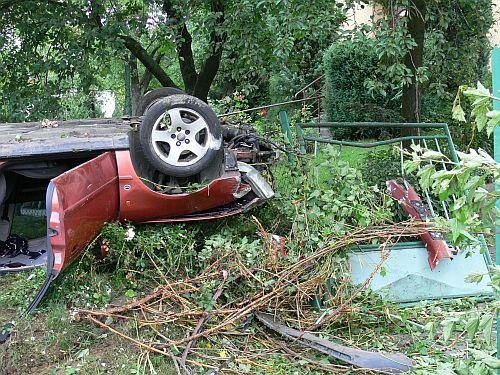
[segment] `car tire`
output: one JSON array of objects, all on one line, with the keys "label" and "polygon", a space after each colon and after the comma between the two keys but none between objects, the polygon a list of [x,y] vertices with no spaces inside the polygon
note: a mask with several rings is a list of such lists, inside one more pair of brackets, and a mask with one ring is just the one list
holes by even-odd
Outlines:
[{"label": "car tire", "polygon": [[171,87],[163,87],[152,90],[145,94],[140,103],[138,109],[138,115],[144,115],[148,108],[158,100],[169,96],[174,95],[185,94],[185,92],[179,89]]},{"label": "car tire", "polygon": [[216,115],[208,105],[199,99],[185,94],[176,94],[156,100],[145,112],[142,123],[139,129],[139,137],[142,151],[153,168],[167,175],[175,177],[190,177],[198,174],[208,168],[212,169],[223,160],[223,146],[221,125]]},{"label": "car tire", "polygon": [[[142,174],[152,175],[154,170],[151,169],[141,145],[138,131],[129,131],[129,147],[131,154],[134,168]],[[145,94],[139,104],[137,115],[142,116],[152,104],[161,99],[171,95],[184,94],[183,90],[171,87],[163,87],[154,89]]]}]

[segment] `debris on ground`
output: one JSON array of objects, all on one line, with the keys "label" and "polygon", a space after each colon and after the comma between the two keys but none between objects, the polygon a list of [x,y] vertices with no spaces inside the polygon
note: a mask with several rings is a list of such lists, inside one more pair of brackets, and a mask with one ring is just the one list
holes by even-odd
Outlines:
[{"label": "debris on ground", "polygon": [[[352,302],[369,283],[371,279],[380,269],[394,244],[405,238],[419,236],[430,228],[416,221],[394,225],[384,225],[353,230],[348,236],[333,239],[326,245],[314,253],[300,258],[292,265],[280,264],[275,251],[269,251],[270,261],[260,267],[247,268],[235,251],[218,259],[197,276],[178,280],[167,280],[149,294],[121,306],[109,307],[103,310],[77,310],[74,318],[87,320],[132,343],[142,349],[172,358],[179,373],[184,372],[191,373],[193,368],[204,368],[212,373],[226,372],[230,363],[253,363],[252,359],[269,353],[280,352],[285,355],[303,357],[293,349],[297,343],[290,345],[266,334],[264,330],[252,326],[252,317],[256,314],[270,314],[292,330],[319,331],[328,324],[343,320],[352,310]],[[329,300],[325,302],[328,308],[323,311],[311,309],[311,300],[325,288],[325,281],[331,276],[325,264],[330,256],[354,244],[370,243],[374,241],[380,242],[381,256],[380,264],[364,283],[348,293],[349,280],[342,280]],[[216,339],[223,340],[226,348],[222,356],[208,356],[199,345],[201,339],[210,341]],[[312,368],[343,373],[350,371],[352,367],[339,364],[323,364],[312,358],[302,358]],[[137,328],[137,338],[132,337],[118,328],[117,322],[127,321]],[[406,358],[399,357],[402,366],[411,366]],[[200,304],[200,294],[207,297]],[[352,361],[344,359],[348,364],[359,364]],[[213,287],[207,294],[207,286]],[[268,234],[260,233],[269,238],[273,238]],[[257,345],[249,345],[250,341]],[[255,348],[260,348],[258,354]]]}]

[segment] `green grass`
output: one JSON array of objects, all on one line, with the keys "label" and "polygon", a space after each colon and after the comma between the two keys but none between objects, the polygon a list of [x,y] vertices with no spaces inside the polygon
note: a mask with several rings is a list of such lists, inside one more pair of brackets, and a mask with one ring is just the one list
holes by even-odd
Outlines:
[{"label": "green grass", "polygon": [[[78,308],[99,308],[108,303],[120,305],[129,301],[129,291],[138,296],[150,292],[162,278],[148,260],[150,255],[168,278],[179,278],[197,269],[206,239],[215,235],[234,240],[230,244],[236,252],[242,236],[255,237],[255,225],[250,215],[255,215],[265,227],[275,232],[290,230],[289,223],[280,222],[278,198],[265,206],[248,214],[224,220],[192,225],[172,225],[136,226],[134,244],[123,240],[127,225],[112,224],[107,226],[99,238],[110,240],[110,259],[100,262],[88,252],[56,279],[45,300],[33,315],[21,318],[19,314],[30,300],[43,280],[43,270],[14,275],[0,276],[0,316],[2,321],[15,321],[17,327],[8,343],[0,346],[0,373],[16,374],[177,374],[170,358],[157,354],[146,354],[126,340],[85,321],[72,321],[72,312]],[[368,293],[357,297],[351,313],[323,329],[322,335],[333,341],[364,349],[405,353],[415,361],[417,374],[428,375],[440,373],[448,374],[447,365],[472,359],[469,347],[493,354],[493,346],[481,328],[471,339],[467,338],[467,319],[476,315],[485,316],[493,313],[491,304],[464,299],[445,304],[425,303],[409,308],[399,308]],[[271,335],[302,355],[325,364],[337,362],[326,356],[298,346],[272,334],[254,321],[240,340],[234,337],[214,337],[196,342],[202,354],[217,357],[235,342],[251,351],[262,347],[262,332]],[[302,361],[283,354],[277,348],[274,353],[254,359],[254,363],[232,363],[235,373],[268,374],[319,374],[324,372],[310,368]],[[340,151],[339,158],[353,166],[360,166],[369,150],[344,147]],[[287,163],[282,163],[274,170],[279,190],[289,189],[293,184]],[[141,339],[139,328],[125,321],[114,321],[114,327],[137,339]],[[328,176],[329,171],[319,166],[331,155],[321,150],[316,161],[318,175]],[[444,337],[444,322],[457,321],[448,339]],[[30,227],[29,220],[15,222],[17,231]],[[42,233],[40,222],[33,220],[32,224]],[[180,332],[170,331],[171,338]]]},{"label": "green grass", "polygon": [[19,235],[28,239],[40,238],[46,236],[47,228],[46,230],[47,222],[45,217],[34,217],[19,215],[17,214],[14,216],[11,233]]},{"label": "green grass", "polygon": [[339,154],[339,159],[343,161],[348,163],[351,167],[359,168],[362,164],[369,153],[376,151],[385,150],[390,150],[392,145],[380,146],[373,148],[365,148],[349,146],[325,145],[319,145],[319,151],[317,157],[318,162],[323,161],[327,155],[323,150],[327,147],[337,150]]}]

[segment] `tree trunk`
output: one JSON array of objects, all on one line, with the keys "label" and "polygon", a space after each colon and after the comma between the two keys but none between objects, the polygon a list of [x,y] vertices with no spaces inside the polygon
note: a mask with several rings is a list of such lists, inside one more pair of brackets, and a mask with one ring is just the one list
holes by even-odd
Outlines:
[{"label": "tree trunk", "polygon": [[[402,116],[406,122],[420,122],[421,100],[422,95],[420,85],[416,81],[417,69],[422,66],[424,47],[425,25],[426,4],[424,0],[414,0],[410,3],[408,23],[408,29],[409,33],[416,43],[416,46],[410,50],[406,57],[405,65],[410,69],[413,74],[412,84],[404,85],[402,99]],[[402,130],[402,135],[411,135],[418,134],[418,129],[407,128]]]},{"label": "tree trunk", "polygon": [[129,116],[133,115],[133,112],[131,98],[131,78],[130,63],[129,61],[125,61],[124,66],[124,78],[125,94],[124,107],[123,111],[124,115],[129,115]]},{"label": "tree trunk", "polygon": [[138,71],[137,60],[134,56],[130,56],[128,63],[130,71],[130,88],[131,108],[131,112],[133,116],[138,115],[138,111],[139,105],[143,95],[140,83]]},{"label": "tree trunk", "polygon": [[154,59],[142,46],[138,41],[131,37],[124,35],[120,35],[121,38],[124,42],[125,47],[144,65],[146,69],[150,71],[153,76],[165,87],[173,87],[177,88],[177,86],[158,63]]}]

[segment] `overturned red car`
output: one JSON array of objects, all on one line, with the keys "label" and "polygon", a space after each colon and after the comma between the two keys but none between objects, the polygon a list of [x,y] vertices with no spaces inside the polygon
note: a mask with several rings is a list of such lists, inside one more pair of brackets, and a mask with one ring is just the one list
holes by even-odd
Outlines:
[{"label": "overturned red car", "polygon": [[[85,248],[97,235],[105,222],[116,220],[141,223],[190,221],[214,219],[243,212],[264,202],[275,194],[270,185],[253,166],[237,159],[243,154],[248,162],[249,152],[260,153],[254,135],[225,132],[215,114],[207,104],[175,89],[165,88],[148,93],[141,104],[141,116],[121,119],[108,119],[12,124],[0,124],[0,274],[24,270],[43,265],[47,265],[47,279],[28,309],[33,310],[43,297],[49,285]],[[46,237],[27,240],[11,232],[16,205],[38,201],[45,201]],[[269,155],[271,148],[268,144],[263,153]],[[222,133],[230,133],[229,139]],[[238,142],[232,142],[236,135]]]}]

